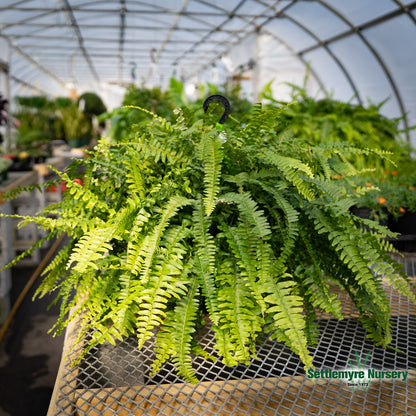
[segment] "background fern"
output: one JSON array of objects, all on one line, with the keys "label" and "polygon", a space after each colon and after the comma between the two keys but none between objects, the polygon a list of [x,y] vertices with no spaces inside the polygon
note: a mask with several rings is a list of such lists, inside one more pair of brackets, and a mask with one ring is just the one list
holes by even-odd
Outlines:
[{"label": "background fern", "polygon": [[[280,118],[283,109],[265,108],[257,105],[246,125],[225,129],[225,136],[220,138],[209,117],[193,122],[193,112],[180,109],[169,121],[146,111],[152,120],[131,127],[132,134],[111,140],[101,139],[89,158],[76,162],[60,176],[68,186],[62,202],[31,217],[22,217],[23,223],[34,222],[56,235],[67,233],[71,241],[44,272],[44,280],[36,296],[55,291],[61,304],[61,314],[54,329],[58,334],[68,322],[80,315],[79,340],[93,329],[93,337],[84,354],[96,343],[111,342],[135,334],[140,349],[148,339],[155,339],[155,372],[170,358],[184,380],[197,382],[192,366],[191,353],[207,355],[197,341],[198,328],[211,324],[215,333],[218,356],[227,365],[247,363],[256,356],[256,340],[265,328],[273,338],[288,345],[309,369],[313,364],[308,348],[319,336],[315,318],[319,310],[341,319],[340,305],[329,292],[329,280],[347,291],[356,304],[369,337],[385,347],[391,340],[390,308],[381,283],[382,277],[415,302],[411,286],[401,267],[386,254],[390,247],[382,240],[390,231],[371,221],[365,221],[366,228],[356,226],[357,218],[349,211],[357,197],[332,176],[344,171],[351,177],[360,173],[348,156],[372,151],[339,144],[315,145],[283,133]],[[82,186],[76,182],[81,166],[85,172]]]}]

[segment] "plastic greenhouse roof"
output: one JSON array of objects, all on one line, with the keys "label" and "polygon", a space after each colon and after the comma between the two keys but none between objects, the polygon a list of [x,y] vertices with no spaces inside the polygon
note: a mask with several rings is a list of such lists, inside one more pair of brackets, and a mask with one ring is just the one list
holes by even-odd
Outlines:
[{"label": "plastic greenhouse roof", "polygon": [[[416,1],[402,0],[119,0],[0,0],[0,63],[9,70],[10,96],[44,93],[54,95],[65,95],[75,86],[80,91],[97,91],[109,103],[118,106],[123,87],[132,82],[165,86],[172,75],[184,80],[190,93],[195,85],[202,82],[220,83],[233,77],[240,79],[244,89],[255,98],[265,82],[272,80],[275,98],[289,99],[287,82],[302,84],[308,67],[309,78],[307,88],[310,94],[322,96],[330,92],[334,98],[358,103],[379,102],[388,99],[381,111],[389,116],[404,116],[403,127],[416,125],[416,83],[413,76],[416,63]],[[416,134],[413,130],[408,135],[416,145]]]}]

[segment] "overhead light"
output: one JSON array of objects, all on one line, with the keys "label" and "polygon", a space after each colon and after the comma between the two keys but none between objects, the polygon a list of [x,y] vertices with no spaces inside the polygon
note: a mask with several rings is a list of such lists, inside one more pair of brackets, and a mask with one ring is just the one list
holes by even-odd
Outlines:
[{"label": "overhead light", "polygon": [[196,85],[194,83],[190,82],[191,83],[187,83],[185,87],[185,92],[187,96],[193,96],[193,93],[194,95],[196,89]]},{"label": "overhead light", "polygon": [[76,88],[75,84],[73,82],[69,82],[65,84],[65,88],[69,89],[67,90],[72,90]]}]

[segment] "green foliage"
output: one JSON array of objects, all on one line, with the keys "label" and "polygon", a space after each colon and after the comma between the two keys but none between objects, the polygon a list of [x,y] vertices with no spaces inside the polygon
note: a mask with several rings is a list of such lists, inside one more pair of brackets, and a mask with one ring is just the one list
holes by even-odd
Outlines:
[{"label": "green foliage", "polygon": [[82,103],[82,110],[88,117],[92,117],[93,115],[97,116],[105,112],[106,108],[103,102],[100,97],[96,94],[92,92],[85,92],[80,96],[78,100],[78,104]]},{"label": "green foliage", "polygon": [[[131,127],[131,134],[110,142],[102,139],[87,159],[75,162],[61,177],[69,187],[62,202],[32,217],[21,217],[24,223],[32,221],[58,235],[65,231],[71,241],[44,273],[44,279],[37,296],[56,291],[62,312],[54,329],[58,334],[68,322],[80,315],[79,340],[92,329],[93,336],[84,354],[97,343],[110,342],[135,334],[140,348],[151,338],[156,339],[154,372],[170,358],[184,380],[197,382],[191,363],[191,354],[207,355],[198,343],[198,329],[211,324],[216,336],[215,349],[225,364],[247,363],[256,356],[256,340],[265,327],[276,340],[286,344],[299,356],[307,369],[313,365],[308,345],[317,341],[318,333],[314,320],[319,310],[341,318],[340,305],[330,293],[328,280],[335,282],[349,293],[358,308],[361,320],[374,342],[385,346],[391,341],[390,308],[381,284],[382,277],[415,302],[408,280],[399,265],[389,258],[383,237],[393,234],[373,221],[366,221],[367,228],[357,228],[350,208],[359,197],[333,176],[344,170],[350,176],[358,173],[348,156],[371,152],[348,145],[314,145],[286,134],[275,134],[282,129],[280,109],[256,106],[244,128],[232,123],[219,135],[209,115],[193,123],[194,113],[186,109],[178,110],[176,119],[169,120],[137,107],[123,110],[147,114],[152,120]],[[85,172],[83,186],[75,181],[81,163]]]},{"label": "green foliage", "polygon": [[13,162],[9,159],[4,158],[0,157],[0,173],[4,172],[2,171],[7,171],[7,170],[10,166],[12,163]]},{"label": "green foliage", "polygon": [[[124,106],[138,106],[146,109],[163,117],[170,116],[173,108],[169,103],[169,98],[167,93],[163,91],[158,87],[155,87],[151,89],[136,86],[135,84],[131,84],[127,89],[122,104]],[[136,117],[136,123],[140,120],[149,119],[144,113],[135,113]]]},{"label": "green foliage", "polygon": [[[225,85],[220,88],[211,84],[200,86],[200,98],[193,102],[189,102],[185,92],[184,83],[174,78],[170,78],[169,90],[163,91],[158,87],[151,89],[131,84],[127,89],[122,103],[123,107],[100,115],[99,121],[110,120],[110,127],[106,135],[114,141],[123,141],[130,135],[134,134],[137,124],[146,124],[154,118],[154,113],[172,123],[183,123],[189,128],[202,118],[204,114],[202,104],[207,95],[216,93],[223,94],[227,96],[233,109],[232,114],[229,118],[228,123],[233,125],[244,121],[250,112],[252,106],[249,101],[241,97],[240,87],[236,85]],[[224,110],[220,104],[214,102],[209,106],[208,116],[214,123],[219,120]],[[131,108],[137,108],[137,111],[131,111]]]},{"label": "green foliage", "polygon": [[[292,85],[293,91],[293,102],[282,115],[281,131],[287,129],[295,136],[314,144],[325,143],[336,143],[341,142],[355,147],[362,148],[378,149],[385,152],[385,157],[381,158],[376,155],[351,155],[350,160],[354,162],[356,168],[360,169],[372,167],[375,176],[379,175],[384,170],[391,170],[395,163],[404,172],[414,164],[412,158],[413,150],[410,145],[403,140],[400,126],[401,118],[392,119],[381,115],[381,109],[384,103],[377,104],[371,104],[367,106],[352,104],[348,102],[342,102],[329,97],[322,99],[315,99],[307,95],[304,89]],[[266,88],[263,97],[274,102],[270,89]]]},{"label": "green foliage", "polygon": [[17,104],[23,107],[40,109],[48,107],[50,104],[48,98],[44,96],[16,96],[15,100]]},{"label": "green foliage", "polygon": [[61,121],[62,121],[63,131],[65,139],[70,140],[76,139],[84,137],[90,137],[92,133],[92,127],[91,122],[81,109],[79,107],[77,103],[71,103],[70,105],[61,108],[57,110],[57,114]]},{"label": "green foliage", "polygon": [[46,150],[46,145],[49,140],[62,137],[62,130],[60,122],[55,115],[51,102],[45,97],[39,96],[33,97],[16,97],[17,108],[14,112],[13,116],[17,121],[17,126],[16,143],[18,151],[25,151],[32,155],[36,155],[41,150]]},{"label": "green foliage", "polygon": [[91,118],[93,114],[99,114],[105,110],[105,106],[97,95],[92,93],[85,93],[80,98],[84,104],[84,112],[79,107],[79,102],[75,102],[68,98],[61,97],[51,100],[44,96],[22,97],[16,97],[17,108],[13,115],[18,120],[17,143],[17,149],[26,151],[32,156],[45,155],[48,141],[56,139],[65,139],[69,140],[84,137],[90,138],[93,132]]},{"label": "green foliage", "polygon": [[[351,191],[361,188],[368,188],[356,202],[357,207],[368,207],[370,217],[378,221],[385,221],[389,216],[398,217],[407,212],[416,212],[416,195],[413,189],[416,185],[414,174],[416,166],[415,158],[416,154],[411,145],[403,140],[400,126],[401,118],[391,119],[381,115],[383,102],[377,105],[373,104],[366,106],[343,102],[327,97],[323,99],[316,99],[307,96],[305,89],[291,84],[293,101],[282,114],[280,126],[277,133],[286,132],[315,145],[323,144],[327,148],[331,146],[338,147],[340,142],[351,150],[347,153],[343,149],[345,163],[336,169],[336,177],[350,178],[343,185]],[[261,96],[274,105],[280,104],[272,97],[271,82],[265,86]],[[358,171],[362,173],[358,176],[350,177]],[[322,160],[329,156],[322,153]]]},{"label": "green foliage", "polygon": [[369,210],[368,217],[380,220],[386,220],[388,216],[396,218],[401,216],[408,212],[416,212],[416,178],[410,174],[399,174],[395,170],[391,172],[385,171],[378,177],[364,178],[354,181],[354,185],[364,187],[369,190],[363,195],[362,195],[357,204],[358,207],[364,207]]}]

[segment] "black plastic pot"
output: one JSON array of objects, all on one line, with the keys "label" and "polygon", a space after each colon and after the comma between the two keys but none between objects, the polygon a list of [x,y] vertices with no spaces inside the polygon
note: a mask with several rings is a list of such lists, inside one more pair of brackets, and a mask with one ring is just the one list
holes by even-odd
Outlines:
[{"label": "black plastic pot", "polygon": [[416,212],[410,212],[408,211],[401,216],[396,218],[391,216],[389,220],[389,227],[392,231],[397,232],[404,235],[416,235]]},{"label": "black plastic pot", "polygon": [[366,207],[362,207],[353,206],[350,210],[354,215],[360,218],[370,219],[371,213],[371,209]]},{"label": "black plastic pot", "polygon": [[395,218],[397,217],[390,216],[388,225],[390,230],[396,232],[400,233],[400,235],[397,239],[392,241],[393,246],[400,251],[409,252],[416,252],[416,212],[405,212],[402,216]]},{"label": "black plastic pot", "polygon": [[383,219],[378,219],[378,220],[374,218],[374,215],[371,209],[367,207],[360,207],[354,206],[350,208],[351,213],[360,218],[367,219],[377,220],[381,225],[388,226],[388,215],[387,210],[384,210],[384,212]]},{"label": "black plastic pot", "polygon": [[16,159],[10,167],[9,170],[12,171],[28,171],[32,170],[34,162],[34,158],[26,158],[21,160],[17,159]]}]

